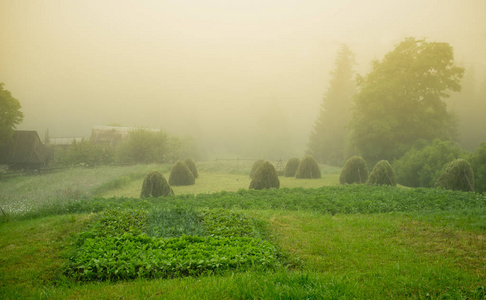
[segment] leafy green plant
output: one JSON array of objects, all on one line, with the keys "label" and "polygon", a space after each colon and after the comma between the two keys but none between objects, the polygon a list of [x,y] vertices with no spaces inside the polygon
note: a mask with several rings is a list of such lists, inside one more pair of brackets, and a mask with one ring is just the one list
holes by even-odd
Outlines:
[{"label": "leafy green plant", "polygon": [[169,184],[175,186],[188,185],[192,185],[195,183],[195,179],[193,174],[187,166],[186,164],[185,164],[181,161],[177,161],[172,167],[170,173],[169,180]]},{"label": "leafy green plant", "polygon": [[392,167],[389,162],[385,160],[380,160],[375,166],[369,176],[368,180],[368,184],[373,185],[387,185],[396,186],[397,182],[395,174]]},{"label": "leafy green plant", "polygon": [[289,159],[285,166],[284,172],[284,176],[287,177],[294,177],[296,174],[300,161],[298,158],[294,157],[294,158]]},{"label": "leafy green plant", "polygon": [[361,184],[367,182],[369,174],[368,169],[366,162],[362,157],[358,156],[354,156],[347,160],[341,172],[339,180],[340,184],[351,184],[356,183]]},{"label": "leafy green plant", "polygon": [[206,235],[206,230],[203,224],[203,216],[193,208],[176,206],[177,207],[156,207],[150,211],[149,220],[149,224],[146,232],[150,236],[158,238],[167,238],[180,237],[184,235],[196,235],[201,236]]},{"label": "leafy green plant", "polygon": [[264,161],[264,162],[260,164],[258,168],[255,172],[249,186],[250,189],[265,189],[280,188],[280,181],[276,170],[274,166],[268,161]]},{"label": "leafy green plant", "polygon": [[[219,273],[229,270],[266,269],[275,267],[277,263],[277,249],[269,242],[252,237],[254,229],[249,220],[242,215],[224,210],[208,211],[198,215],[194,210],[186,210],[181,207],[167,210],[155,210],[148,219],[147,211],[135,210],[108,211],[101,214],[97,222],[79,236],[76,250],[65,267],[65,274],[77,280],[85,281],[104,280],[122,280],[138,278],[149,278],[191,276],[202,274]],[[188,226],[180,220],[189,221],[192,225]],[[147,219],[154,223],[147,226]],[[149,232],[153,236],[148,236],[145,232]],[[192,235],[186,235],[189,230]],[[177,227],[182,225],[183,229]]]},{"label": "leafy green plant", "polygon": [[312,156],[308,155],[307,154],[300,162],[296,171],[295,176],[297,178],[309,178],[307,179],[321,178],[321,173],[318,165],[316,161]]},{"label": "leafy green plant", "polygon": [[437,179],[436,187],[439,187],[452,190],[470,191],[474,191],[474,174],[470,164],[466,160],[462,159],[456,159],[447,165],[438,180]]},{"label": "leafy green plant", "polygon": [[151,171],[145,178],[142,187],[140,198],[144,198],[152,196],[156,198],[162,196],[173,195],[174,193],[164,176],[157,171]]}]

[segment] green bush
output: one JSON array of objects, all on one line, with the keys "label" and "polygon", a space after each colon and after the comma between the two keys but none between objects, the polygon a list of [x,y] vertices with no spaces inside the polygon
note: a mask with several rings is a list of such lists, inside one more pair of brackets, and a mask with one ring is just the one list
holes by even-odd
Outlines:
[{"label": "green bush", "polygon": [[114,162],[115,150],[109,146],[93,144],[89,141],[82,140],[81,142],[74,141],[72,144],[64,148],[57,146],[54,147],[54,165],[68,166],[81,165],[93,166],[98,165],[106,165]]},{"label": "green bush", "polygon": [[177,146],[174,139],[170,138],[168,134],[162,131],[156,132],[141,129],[136,131],[130,132],[129,138],[120,145],[117,154],[118,158],[116,159],[121,163],[164,163],[170,161],[174,156],[177,151]]},{"label": "green bush", "polygon": [[308,155],[307,154],[300,162],[296,171],[295,177],[298,178],[303,178],[310,179],[321,178],[321,173],[318,165],[316,161],[312,156]]},{"label": "green bush", "polygon": [[339,180],[341,184],[351,184],[356,183],[361,184],[367,182],[369,173],[368,168],[366,162],[362,157],[358,156],[354,156],[347,160],[341,172]]},{"label": "green bush", "polygon": [[175,186],[192,185],[196,182],[194,176],[190,170],[187,166],[187,165],[180,161],[177,161],[173,166],[171,169],[169,179],[169,184]]},{"label": "green bush", "polygon": [[251,180],[249,188],[259,190],[263,189],[278,188],[280,187],[280,183],[277,172],[274,166],[268,161],[263,161],[255,172],[252,180]]},{"label": "green bush", "polygon": [[475,191],[481,193],[486,192],[486,142],[482,142],[478,147],[475,152],[471,155],[469,159],[475,176]]},{"label": "green bush", "polygon": [[434,140],[433,142],[421,148],[414,148],[406,152],[404,156],[394,162],[393,166],[396,173],[398,183],[411,187],[433,187],[440,175],[445,165],[455,159],[461,158],[464,154],[464,150],[456,143],[449,141]]},{"label": "green bush", "polygon": [[166,196],[174,193],[167,181],[163,175],[157,171],[152,171],[146,176],[143,182],[140,198],[144,198],[152,196],[156,198],[162,196]]},{"label": "green bush", "polygon": [[192,173],[194,177],[194,178],[198,178],[198,172],[195,163],[192,159],[188,158],[184,161],[184,162],[189,169]]},{"label": "green bush", "polygon": [[456,159],[448,164],[445,168],[437,181],[435,186],[451,190],[468,191],[474,191],[474,174],[471,165],[466,160],[462,159]]},{"label": "green bush", "polygon": [[253,178],[254,175],[259,166],[265,161],[261,159],[259,159],[255,161],[252,166],[250,173],[250,178]]},{"label": "green bush", "polygon": [[397,180],[395,174],[391,165],[387,160],[380,160],[375,166],[369,176],[368,184],[373,185],[387,185],[396,186]]},{"label": "green bush", "polygon": [[296,174],[300,161],[299,159],[294,157],[294,158],[289,159],[287,163],[286,164],[284,171],[284,176],[287,177],[294,177]]}]

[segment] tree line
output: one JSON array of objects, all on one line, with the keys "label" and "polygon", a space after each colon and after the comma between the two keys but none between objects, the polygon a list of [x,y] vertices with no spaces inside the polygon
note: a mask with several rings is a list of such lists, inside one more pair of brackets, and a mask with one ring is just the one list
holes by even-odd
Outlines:
[{"label": "tree line", "polygon": [[[338,53],[331,81],[322,102],[319,114],[309,138],[307,152],[323,163],[342,166],[345,160],[354,155],[359,155],[372,164],[384,159],[392,162],[398,160],[413,149],[421,149],[435,140],[448,141],[460,141],[461,145],[471,151],[486,139],[486,133],[481,130],[486,112],[486,90],[474,86],[474,72],[467,72],[454,62],[453,49],[448,43],[434,42],[412,38],[406,38],[380,60],[373,61],[370,72],[365,75],[355,75],[353,68],[354,64],[354,55],[347,46],[342,46]],[[467,87],[465,93],[459,93],[463,76]]]}]

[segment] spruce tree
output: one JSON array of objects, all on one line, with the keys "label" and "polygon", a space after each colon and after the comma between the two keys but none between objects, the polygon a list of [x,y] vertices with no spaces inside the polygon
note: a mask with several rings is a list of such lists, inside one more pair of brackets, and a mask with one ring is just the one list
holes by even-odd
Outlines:
[{"label": "spruce tree", "polygon": [[346,126],[350,120],[351,111],[352,97],[355,91],[353,66],[354,64],[354,56],[347,46],[343,45],[339,51],[336,61],[336,67],[332,75],[329,87],[322,102],[319,114],[309,139],[307,152],[320,162],[333,165],[342,165],[344,161],[345,149],[345,138],[347,134]]}]

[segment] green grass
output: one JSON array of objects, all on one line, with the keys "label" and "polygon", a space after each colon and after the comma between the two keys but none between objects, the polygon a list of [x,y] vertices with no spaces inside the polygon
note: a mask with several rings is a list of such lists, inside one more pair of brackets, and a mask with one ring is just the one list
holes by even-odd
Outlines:
[{"label": "green grass", "polygon": [[113,166],[108,166],[93,168],[73,168],[59,171],[54,173],[16,177],[5,180],[0,180],[0,207],[8,214],[27,213],[32,211],[36,211],[39,207],[47,205],[55,205],[69,201],[76,201],[80,199],[84,199],[104,193],[109,190],[117,189],[128,184],[134,180],[143,180],[143,178],[150,170],[155,169],[168,170],[168,165],[135,165],[119,167]]},{"label": "green grass", "polygon": [[[248,189],[251,180],[249,177],[252,161],[209,161],[207,162],[201,162],[196,164],[199,175],[194,185],[184,186],[171,186],[176,195],[187,194],[191,194],[212,193],[224,191],[237,191],[241,189]],[[294,188],[292,187],[315,188],[323,186],[336,185],[339,181],[339,168],[321,165],[322,178],[316,179],[299,179],[280,176],[279,178],[281,187]],[[119,187],[107,190],[99,195],[103,197],[139,197],[143,181],[143,178],[139,178]],[[165,169],[166,166],[161,166],[160,171],[167,180],[170,174],[169,170]]]},{"label": "green grass", "polygon": [[[162,169],[167,166],[138,166],[101,170],[70,170],[42,176],[10,179],[0,182],[0,206],[22,200],[31,205],[30,215],[9,211],[9,222],[0,222],[0,299],[247,299],[486,299],[486,196],[477,194],[429,189],[409,189],[386,187],[352,186],[331,186],[312,180],[309,185],[320,184],[311,188],[284,188],[277,190],[251,191],[234,187],[236,192],[224,191],[227,178],[240,178],[249,181],[247,174],[232,163],[210,162],[197,165],[202,178],[206,174],[207,182],[197,179],[195,187],[208,189],[195,196],[176,192],[178,196],[143,200],[137,199],[141,186],[135,188],[135,183],[143,178],[136,175],[152,169]],[[173,278],[138,279],[129,281],[79,283],[62,274],[62,267],[68,261],[75,246],[76,234],[87,230],[87,226],[97,220],[98,211],[117,208],[159,211],[159,219],[168,218],[167,210],[189,208],[199,212],[205,209],[225,208],[263,222],[267,231],[264,235],[287,255],[292,264],[279,266],[272,271],[251,270],[210,275]],[[76,199],[55,194],[77,178],[81,182],[95,182],[83,185],[83,197]],[[135,198],[92,198],[97,194],[117,194],[124,189],[135,191]],[[287,184],[307,184],[289,177]],[[42,185],[48,193],[35,192]],[[22,190],[32,184],[32,191]],[[337,180],[338,171],[330,174]],[[189,215],[175,218],[193,218]],[[49,199],[56,195],[55,202]]]}]

